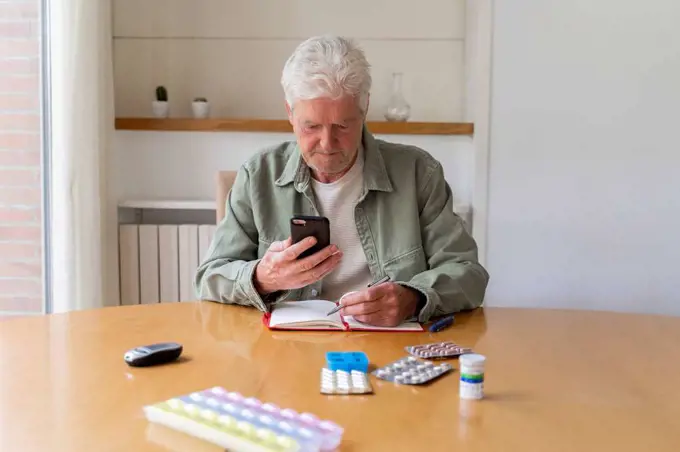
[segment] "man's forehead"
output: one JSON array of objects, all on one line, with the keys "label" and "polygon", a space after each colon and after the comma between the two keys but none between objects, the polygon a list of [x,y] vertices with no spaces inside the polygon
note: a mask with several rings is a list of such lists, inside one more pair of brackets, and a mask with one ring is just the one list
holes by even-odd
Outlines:
[{"label": "man's forehead", "polygon": [[346,97],[335,99],[325,98],[303,99],[297,100],[291,108],[295,111],[316,111],[324,113],[335,113],[340,114],[344,113],[355,114],[355,112],[360,110],[359,105],[353,97]]},{"label": "man's forehead", "polygon": [[358,108],[336,108],[319,105],[305,108],[298,105],[297,108],[293,109],[293,113],[297,118],[303,122],[308,123],[333,122],[349,122],[359,119],[361,116],[360,112]]}]

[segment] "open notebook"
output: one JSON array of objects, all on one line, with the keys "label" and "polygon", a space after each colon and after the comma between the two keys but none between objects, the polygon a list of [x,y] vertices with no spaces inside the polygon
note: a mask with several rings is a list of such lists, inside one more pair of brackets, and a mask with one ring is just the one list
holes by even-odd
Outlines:
[{"label": "open notebook", "polygon": [[334,302],[323,300],[305,300],[276,303],[271,313],[266,313],[263,318],[265,324],[269,329],[294,330],[339,330],[350,331],[354,330],[369,331],[423,331],[423,327],[417,322],[405,322],[395,327],[380,327],[366,324],[356,320],[351,316],[342,316],[340,312],[327,316],[328,312],[336,306]]}]

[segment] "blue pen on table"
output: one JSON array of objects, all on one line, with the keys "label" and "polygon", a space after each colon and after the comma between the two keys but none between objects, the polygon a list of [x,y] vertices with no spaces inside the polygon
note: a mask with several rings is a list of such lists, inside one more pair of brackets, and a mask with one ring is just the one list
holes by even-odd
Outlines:
[{"label": "blue pen on table", "polygon": [[[374,282],[370,283],[367,287],[371,288],[369,287],[375,286],[381,284],[390,280],[390,276],[388,275],[387,275],[382,278]],[[333,314],[337,312],[344,307],[344,306],[339,303],[338,304],[338,305],[329,312],[328,311],[327,316]]]},{"label": "blue pen on table", "polygon": [[429,328],[430,333],[431,332],[437,332],[453,324],[455,319],[453,315],[449,315],[451,316],[448,316],[438,320],[432,324]]}]

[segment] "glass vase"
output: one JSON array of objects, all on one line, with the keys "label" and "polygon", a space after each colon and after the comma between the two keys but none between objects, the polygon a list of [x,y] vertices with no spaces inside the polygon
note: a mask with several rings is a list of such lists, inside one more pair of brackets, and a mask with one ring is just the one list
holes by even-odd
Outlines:
[{"label": "glass vase", "polygon": [[397,72],[392,74],[392,89],[385,113],[385,117],[388,121],[403,122],[408,120],[410,116],[410,106],[403,95],[402,88],[402,83],[403,73]]}]

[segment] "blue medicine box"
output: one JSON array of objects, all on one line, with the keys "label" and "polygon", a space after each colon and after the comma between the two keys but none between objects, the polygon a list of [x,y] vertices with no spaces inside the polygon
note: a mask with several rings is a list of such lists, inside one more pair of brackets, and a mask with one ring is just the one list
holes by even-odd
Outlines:
[{"label": "blue medicine box", "polygon": [[353,351],[355,352],[326,352],[326,358],[327,368],[334,371],[337,370],[343,370],[349,372],[356,370],[364,373],[368,373],[368,360],[367,355],[363,352]]}]

